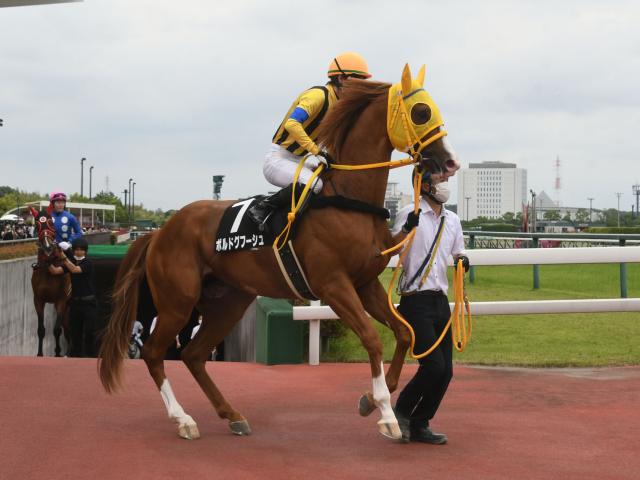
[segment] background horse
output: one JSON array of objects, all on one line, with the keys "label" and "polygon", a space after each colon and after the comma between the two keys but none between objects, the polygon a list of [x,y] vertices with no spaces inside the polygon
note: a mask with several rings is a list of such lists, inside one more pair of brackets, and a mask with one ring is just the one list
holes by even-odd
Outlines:
[{"label": "background horse", "polygon": [[[220,254],[215,252],[214,241],[223,214],[233,201],[198,201],[184,207],[159,230],[136,241],[123,261],[114,293],[114,311],[103,340],[99,368],[100,379],[109,393],[120,385],[122,361],[125,357],[134,319],[139,285],[146,278],[158,311],[157,328],[144,345],[143,357],[164,401],[169,417],[178,425],[178,434],[184,438],[197,438],[199,434],[196,424],[177,401],[164,370],[162,357],[195,306],[203,314],[200,331],[182,353],[183,360],[221,418],[227,419],[233,434],[250,434],[249,422],[222,395],[205,369],[205,362],[214,346],[224,339],[257,295],[293,299],[293,294],[281,272],[271,247]],[[297,223],[297,232],[293,244],[313,292],[336,312],[342,321],[357,334],[369,355],[373,385],[373,401],[382,414],[377,426],[383,435],[399,440],[401,434],[390,403],[390,394],[396,387],[409,342],[409,333],[392,314],[388,306],[386,292],[377,278],[389,262],[389,255],[379,254],[394,244],[386,220],[368,213],[330,208],[309,210]],[[388,135],[386,122],[390,84],[349,79],[345,84],[340,101],[330,110],[321,126],[320,140],[329,150],[338,164],[349,165],[389,161],[393,148]],[[389,168],[357,171],[329,170],[323,174],[323,196],[340,195],[383,208]],[[431,135],[434,140],[421,150],[422,156],[452,168],[445,174],[452,175],[459,166],[439,127],[416,139],[424,145]],[[393,329],[398,342],[386,380],[383,369],[382,343],[366,312]],[[405,93],[415,86],[417,93],[411,101],[421,98],[423,74],[415,82],[406,68],[402,83]],[[416,126],[431,119],[426,105],[418,103],[423,107],[413,120]]]},{"label": "background horse", "polygon": [[55,344],[55,357],[61,357],[60,337],[63,332],[69,345],[67,306],[71,293],[71,282],[69,274],[59,275],[52,275],[47,267],[52,264],[58,265],[61,261],[55,256],[55,252],[58,248],[55,242],[55,230],[51,218],[44,212],[39,212],[32,208],[31,212],[36,222],[39,247],[37,261],[33,266],[31,282],[34,298],[34,304],[38,319],[38,351],[37,356],[43,356],[43,341],[45,336],[44,311],[46,303],[53,303],[56,311],[56,322],[54,328]]}]

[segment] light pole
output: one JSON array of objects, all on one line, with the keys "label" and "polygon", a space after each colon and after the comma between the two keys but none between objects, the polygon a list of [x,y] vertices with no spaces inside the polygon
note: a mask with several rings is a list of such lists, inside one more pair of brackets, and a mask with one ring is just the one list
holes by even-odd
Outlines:
[{"label": "light pole", "polygon": [[[94,166],[90,166],[89,173],[89,200],[93,199],[92,198],[92,172],[94,168]],[[94,211],[92,207],[91,212],[91,226],[93,229],[94,225]]]},{"label": "light pole", "polygon": [[536,193],[531,189],[530,188],[530,193],[532,197],[532,208],[533,212],[531,224],[532,226],[532,230],[535,234],[536,230],[536,203],[535,205]]},{"label": "light pole", "polygon": [[132,187],[132,202],[131,200],[132,208],[132,218],[134,224],[135,222],[135,190],[136,182],[133,182]]},{"label": "light pole", "polygon": [[589,210],[589,223],[591,226],[592,220],[592,203],[594,199],[595,198],[589,197],[587,198],[590,203]]},{"label": "light pole", "polygon": [[468,216],[469,210],[469,201],[471,197],[465,197],[466,204],[465,211],[466,220],[468,223],[469,219],[469,214]]},{"label": "light pole", "polygon": [[132,183],[133,179],[131,177],[128,182],[128,191],[130,196],[129,197],[129,204],[127,212],[128,220],[130,226],[131,220],[131,199]]},{"label": "light pole", "polygon": [[91,201],[92,197],[92,172],[94,168],[94,166],[90,166],[89,173],[89,198]]},{"label": "light pole", "polygon": [[614,193],[617,197],[617,226],[620,227],[620,199],[623,194],[624,193],[618,192]]},{"label": "light pole", "polygon": [[84,163],[86,160],[87,159],[83,157],[82,159],[81,157],[81,184],[80,195],[83,196],[83,177]]},{"label": "light pole", "polygon": [[124,203],[125,211],[129,212],[128,211],[128,201],[127,203],[128,197],[128,189],[126,189],[123,191],[124,197]]}]

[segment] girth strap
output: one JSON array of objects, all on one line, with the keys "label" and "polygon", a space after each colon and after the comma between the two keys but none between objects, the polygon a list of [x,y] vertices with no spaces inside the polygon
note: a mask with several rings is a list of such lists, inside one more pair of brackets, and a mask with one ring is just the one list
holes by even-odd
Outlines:
[{"label": "girth strap", "polygon": [[359,200],[342,196],[343,195],[334,195],[332,196],[317,196],[312,198],[310,204],[310,208],[323,208],[332,207],[345,210],[349,210],[372,214],[380,217],[386,220],[391,216],[387,209]]}]

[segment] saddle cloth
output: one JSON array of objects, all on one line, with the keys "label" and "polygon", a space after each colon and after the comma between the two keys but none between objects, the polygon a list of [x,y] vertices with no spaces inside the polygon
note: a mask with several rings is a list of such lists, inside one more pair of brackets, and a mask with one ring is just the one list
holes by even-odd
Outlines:
[{"label": "saddle cloth", "polygon": [[259,195],[237,202],[227,207],[222,218],[217,232],[215,244],[215,252],[222,253],[253,249],[264,247],[271,247],[277,234],[285,225],[286,211],[277,211],[270,215],[266,223],[265,231],[260,231],[259,226],[247,216],[247,212],[253,203],[261,200],[265,196]]},{"label": "saddle cloth", "polygon": [[288,208],[279,209],[272,213],[267,219],[264,231],[260,231],[259,226],[248,217],[247,212],[253,203],[260,200],[264,196],[255,196],[232,204],[225,210],[218,229],[215,245],[216,252],[223,253],[266,247],[272,248],[281,271],[294,296],[300,299],[317,299],[308,283],[302,267],[296,255],[291,240],[295,235],[295,227],[291,231],[288,242],[279,250],[273,246],[276,236],[285,228]]}]

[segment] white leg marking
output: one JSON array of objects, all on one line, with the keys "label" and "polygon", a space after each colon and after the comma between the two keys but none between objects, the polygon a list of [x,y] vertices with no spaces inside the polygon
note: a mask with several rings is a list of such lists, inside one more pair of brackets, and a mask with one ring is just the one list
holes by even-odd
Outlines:
[{"label": "white leg marking", "polygon": [[385,380],[383,363],[381,361],[381,374],[373,378],[373,394],[374,402],[380,410],[382,419],[377,423],[387,423],[385,424],[393,423],[397,425],[397,421],[392,409],[390,399],[390,393]]},{"label": "white leg marking", "polygon": [[161,397],[166,407],[169,418],[175,422],[178,426],[180,435],[191,439],[192,435],[189,435],[190,427],[195,427],[196,424],[192,417],[186,414],[182,407],[177,400],[173,392],[169,381],[165,377],[160,390]]}]

